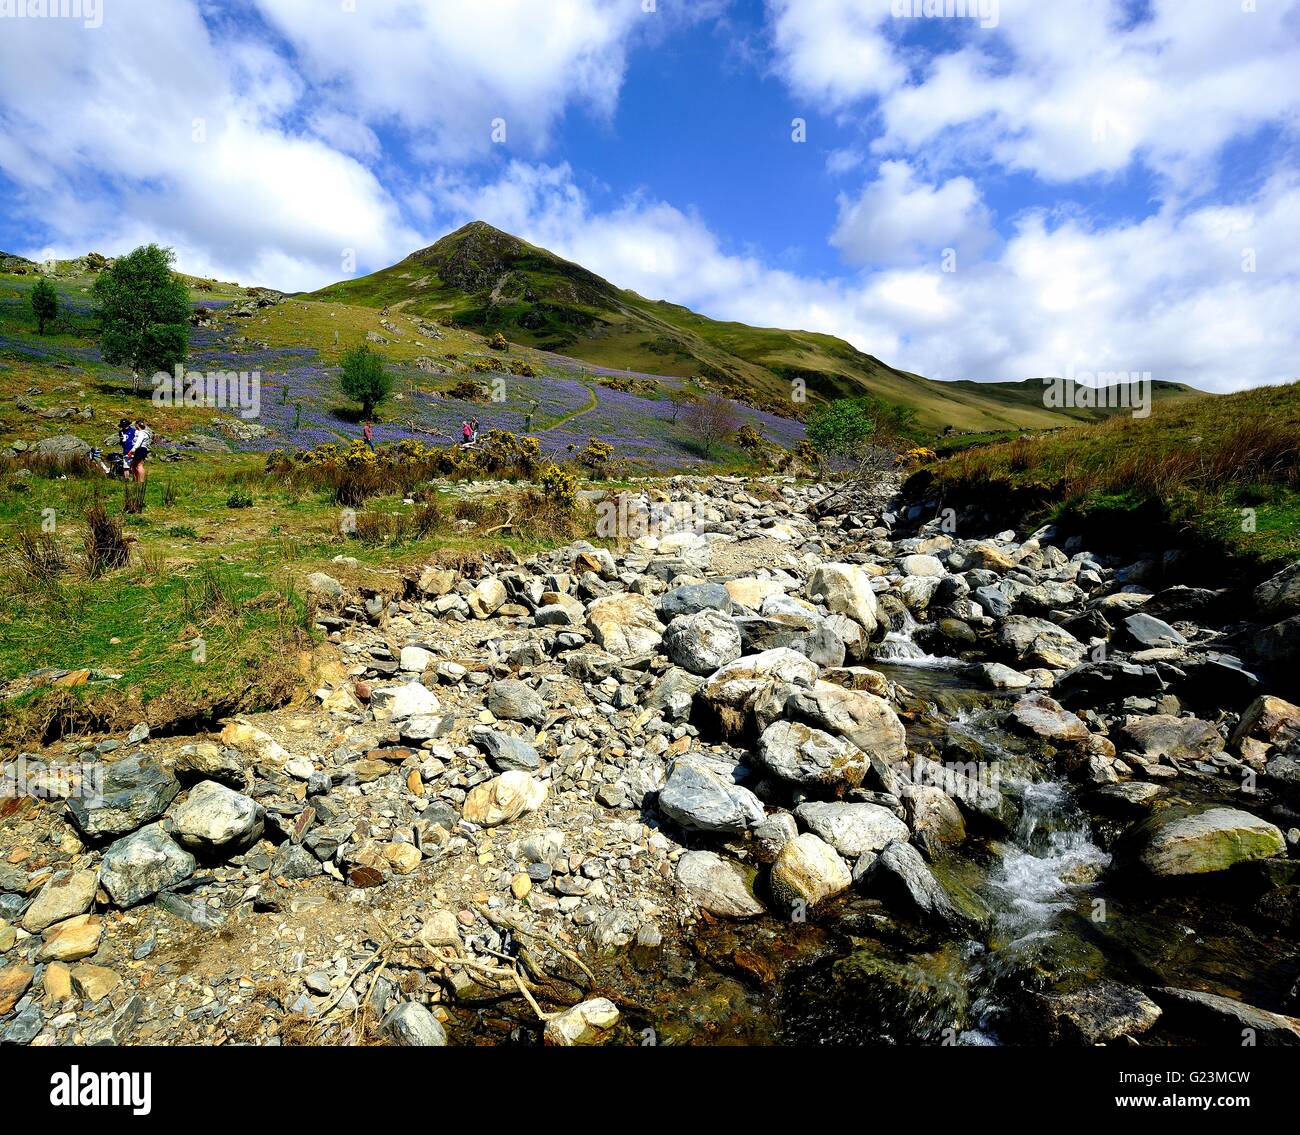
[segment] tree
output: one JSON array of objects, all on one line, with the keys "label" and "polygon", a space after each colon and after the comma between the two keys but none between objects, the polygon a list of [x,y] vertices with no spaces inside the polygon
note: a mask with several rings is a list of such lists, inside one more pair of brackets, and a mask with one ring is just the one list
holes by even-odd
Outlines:
[{"label": "tree", "polygon": [[894,456],[901,443],[917,435],[916,414],[913,409],[889,403],[870,394],[856,398],[837,400],[817,407],[808,416],[806,427],[807,439],[821,456],[845,473],[852,482],[874,482],[888,469],[893,467]]},{"label": "tree", "polygon": [[30,303],[38,324],[38,333],[43,336],[46,324],[54,320],[57,314],[58,306],[58,299],[57,292],[47,280],[41,278],[34,287],[30,295]]},{"label": "tree", "polygon": [[710,394],[691,406],[685,423],[699,441],[705,455],[709,455],[717,442],[738,429],[741,423],[735,408],[731,401],[718,394]]},{"label": "tree", "polygon": [[671,423],[676,424],[680,414],[684,408],[699,401],[698,396],[691,391],[684,389],[673,389],[668,392],[667,397],[671,407],[670,419]]},{"label": "tree", "polygon": [[341,362],[342,368],[340,384],[343,393],[350,399],[362,403],[362,417],[369,419],[372,415],[375,405],[388,395],[392,387],[392,376],[387,372],[382,356],[372,350],[366,342],[344,351]]},{"label": "tree", "polygon": [[169,371],[184,359],[188,346],[190,302],[185,284],[170,270],[176,254],[170,249],[151,244],[136,248],[98,276],[92,288],[96,314],[101,326],[101,349],[104,359],[112,365],[129,365],[133,375],[133,388],[138,390],[140,373]]}]

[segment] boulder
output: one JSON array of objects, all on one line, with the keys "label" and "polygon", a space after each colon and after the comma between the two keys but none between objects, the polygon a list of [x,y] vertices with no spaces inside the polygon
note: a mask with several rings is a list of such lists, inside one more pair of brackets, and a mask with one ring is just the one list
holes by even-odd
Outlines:
[{"label": "boulder", "polygon": [[701,691],[699,701],[725,737],[739,737],[753,728],[755,703],[764,691],[792,685],[812,686],[820,669],[805,656],[787,647],[741,658],[722,667],[711,676]]},{"label": "boulder", "polygon": [[540,807],[547,794],[547,784],[521,771],[510,771],[476,786],[467,794],[462,810],[463,819],[485,827],[497,826],[515,819]]},{"label": "boulder", "polygon": [[895,841],[886,846],[870,865],[864,877],[867,886],[883,893],[888,901],[926,921],[973,934],[978,932],[981,923],[966,911],[959,909],[945,887],[935,876],[915,847],[903,841]]},{"label": "boulder", "polygon": [[1175,760],[1198,760],[1222,750],[1224,742],[1218,732],[1210,723],[1194,718],[1181,718],[1165,714],[1125,717],[1120,729],[1121,737],[1148,760],[1157,762],[1162,756]]},{"label": "boulder", "polygon": [[1222,995],[1173,987],[1158,987],[1151,991],[1156,1000],[1160,1002],[1171,1024],[1188,1026],[1200,1033],[1209,1043],[1240,1048],[1247,1036],[1253,1044],[1272,1047],[1300,1047],[1300,1018],[1274,1013]]},{"label": "boulder", "polygon": [[1039,666],[1055,670],[1063,670],[1078,664],[1086,654],[1086,647],[1061,627],[1044,619],[1029,616],[1013,615],[1006,618],[998,632],[998,642],[1020,665]]},{"label": "boulder", "polygon": [[923,554],[912,554],[903,557],[899,564],[901,570],[906,576],[919,577],[942,577],[946,575],[946,570],[940,560],[934,556]]},{"label": "boulder", "polygon": [[171,811],[169,818],[174,836],[181,845],[202,855],[229,854],[246,849],[261,837],[264,826],[264,809],[250,798],[214,781],[202,781],[191,789],[186,800]]},{"label": "boulder", "polygon": [[1231,737],[1229,744],[1231,748],[1239,750],[1243,740],[1249,738],[1274,744],[1283,744],[1300,737],[1300,707],[1277,697],[1265,695],[1255,699],[1242,714],[1239,722]]},{"label": "boulder", "polygon": [[1073,992],[1043,995],[1043,1003],[1053,1021],[1051,1041],[1084,1046],[1107,1044],[1124,1036],[1137,1037],[1149,1030],[1161,1016],[1161,1007],[1139,989],[1109,981],[1100,981]]},{"label": "boulder", "polygon": [[730,594],[723,585],[715,583],[685,584],[671,589],[659,598],[657,606],[658,618],[665,623],[669,623],[678,616],[694,614],[707,610],[715,610],[729,615],[733,606]]},{"label": "boulder", "polygon": [[499,719],[527,722],[539,727],[545,724],[547,713],[546,705],[540,694],[525,682],[515,679],[506,679],[492,683],[488,690],[486,704],[490,712]]},{"label": "boulder", "polygon": [[292,756],[266,732],[243,721],[231,721],[223,728],[219,739],[221,743],[255,760],[277,767],[282,766]]},{"label": "boulder", "polygon": [[540,757],[535,747],[522,739],[508,734],[493,730],[484,730],[475,734],[472,739],[486,754],[493,767],[499,772],[520,771],[531,772],[540,768]]},{"label": "boulder", "polygon": [[194,856],[177,845],[158,824],[151,824],[113,843],[105,852],[100,871],[100,883],[116,905],[124,907],[131,906],[189,877],[197,866]]},{"label": "boulder", "polygon": [[801,722],[781,720],[770,724],[760,736],[756,752],[757,760],[765,769],[784,780],[803,787],[824,789],[834,792],[856,787],[862,783],[869,762],[863,753],[847,742]]},{"label": "boulder", "polygon": [[491,616],[505,604],[508,598],[508,594],[504,584],[495,577],[488,577],[478,582],[466,598],[466,602],[472,615],[478,619],[485,619]]},{"label": "boulder", "polygon": [[866,852],[877,852],[893,840],[907,840],[910,834],[907,824],[887,808],[872,803],[806,802],[795,807],[794,814],[799,824],[832,846],[842,856],[854,859]]},{"label": "boulder", "polygon": [[380,1034],[392,1045],[406,1047],[436,1047],[447,1046],[448,1038],[444,1027],[425,1006],[417,1002],[408,1001],[397,1005],[386,1013],[380,1023]]},{"label": "boulder", "polygon": [[811,832],[804,832],[785,843],[772,866],[768,883],[774,900],[783,911],[789,912],[801,906],[810,908],[849,889],[852,884],[850,871],[837,851],[829,844]]},{"label": "boulder", "polygon": [[754,896],[754,871],[709,851],[686,851],[679,857],[676,868],[676,881],[696,907],[716,916],[739,919],[755,917],[765,912],[764,905]]},{"label": "boulder", "polygon": [[599,1044],[605,1039],[619,1019],[619,1010],[611,1001],[602,997],[582,1002],[548,1020],[543,1028],[543,1043],[549,1046],[578,1046]]},{"label": "boulder", "polygon": [[1143,822],[1133,834],[1139,862],[1154,875],[1164,877],[1202,874],[1223,871],[1239,863],[1285,854],[1286,845],[1282,832],[1273,824],[1241,810],[1225,807],[1212,807],[1201,812],[1172,807]]},{"label": "boulder", "polygon": [[662,641],[664,626],[658,620],[653,602],[646,596],[633,593],[621,593],[594,600],[587,609],[587,624],[598,645],[621,659],[633,657],[653,651]]},{"label": "boulder", "polygon": [[807,590],[809,598],[824,605],[830,613],[847,616],[862,626],[869,638],[875,633],[878,623],[878,606],[875,593],[871,585],[871,576],[859,566],[840,563],[819,564],[810,578]]},{"label": "boulder", "polygon": [[669,624],[663,635],[663,646],[672,662],[691,673],[703,676],[712,674],[724,665],[740,658],[742,653],[742,638],[736,622],[728,615],[714,609],[706,609],[693,614],[678,615]]},{"label": "boulder", "polygon": [[1261,615],[1270,620],[1283,619],[1300,614],[1300,560],[1286,567],[1254,589],[1253,598],[1256,607]]},{"label": "boulder", "polygon": [[154,760],[141,753],[109,765],[105,770],[102,793],[86,793],[68,800],[67,809],[71,820],[85,837],[98,838],[121,835],[134,830],[160,817],[180,789],[179,781]]},{"label": "boulder", "polygon": [[1043,693],[1036,692],[1024,695],[1015,703],[1009,714],[1009,722],[1024,732],[1055,744],[1074,744],[1086,742],[1091,734],[1087,725],[1077,716]]},{"label": "boulder", "polygon": [[[962,813],[956,802],[944,790],[931,785],[913,784],[900,787],[898,794],[904,805],[913,838],[933,859],[946,847],[962,844],[967,836]],[[896,838],[907,839],[906,835]]]},{"label": "boulder", "polygon": [[762,822],[765,814],[762,804],[750,790],[723,779],[699,762],[686,758],[675,761],[667,780],[659,795],[659,810],[682,827],[691,830],[739,834]]},{"label": "boulder", "polygon": [[91,870],[79,870],[47,883],[41,890],[23,915],[20,926],[30,933],[39,933],[54,924],[88,911],[93,904],[98,884],[97,872]]},{"label": "boulder", "polygon": [[1130,640],[1140,648],[1185,644],[1186,640],[1182,635],[1166,622],[1144,612],[1139,612],[1128,616],[1122,621]]},{"label": "boulder", "polygon": [[784,712],[788,716],[844,738],[864,753],[879,757],[888,762],[906,759],[906,732],[897,715],[884,699],[865,690],[844,688],[829,682],[815,681],[811,686],[795,689],[785,701]]},{"label": "boulder", "polygon": [[439,713],[440,704],[436,696],[418,680],[405,683],[378,687],[371,690],[370,703],[377,722],[400,722],[412,717]]}]

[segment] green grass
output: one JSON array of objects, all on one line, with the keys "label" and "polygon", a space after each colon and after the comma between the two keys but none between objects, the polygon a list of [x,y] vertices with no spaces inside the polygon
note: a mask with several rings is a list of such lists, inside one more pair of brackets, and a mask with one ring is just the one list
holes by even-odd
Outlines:
[{"label": "green grass", "polygon": [[1146,420],[1117,415],[1105,422],[963,449],[923,470],[914,485],[937,489],[948,498],[1015,502],[1036,517],[1091,523],[1101,529],[1126,524],[1136,533],[1151,525],[1168,525],[1234,556],[1244,556],[1267,567],[1300,557],[1300,384],[1293,383],[1209,399],[1179,399],[1157,404]]}]

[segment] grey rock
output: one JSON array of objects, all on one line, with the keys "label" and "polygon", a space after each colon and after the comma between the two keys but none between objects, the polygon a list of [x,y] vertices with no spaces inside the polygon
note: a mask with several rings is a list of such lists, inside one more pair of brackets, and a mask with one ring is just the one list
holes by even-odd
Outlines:
[{"label": "grey rock", "polygon": [[384,1016],[380,1024],[380,1032],[391,1045],[407,1047],[439,1047],[448,1045],[448,1038],[444,1027],[423,1004],[408,1001],[397,1005]]},{"label": "grey rock", "polygon": [[497,771],[504,772],[513,770],[534,771],[540,767],[540,757],[535,747],[522,739],[505,733],[493,730],[484,730],[473,735],[472,739],[487,755],[490,762]]},{"label": "grey rock", "polygon": [[67,808],[72,821],[83,835],[91,839],[126,834],[161,816],[181,788],[178,780],[149,757],[139,753],[108,766],[105,774],[102,795],[89,794],[69,799]]},{"label": "grey rock", "polygon": [[115,904],[124,907],[132,906],[193,875],[196,864],[195,857],[175,843],[159,824],[151,824],[115,842],[105,851],[100,871],[100,883]]},{"label": "grey rock", "polygon": [[762,805],[750,790],[725,781],[700,763],[685,757],[676,761],[659,796],[659,810],[682,827],[693,830],[739,834],[762,822],[765,814]]}]

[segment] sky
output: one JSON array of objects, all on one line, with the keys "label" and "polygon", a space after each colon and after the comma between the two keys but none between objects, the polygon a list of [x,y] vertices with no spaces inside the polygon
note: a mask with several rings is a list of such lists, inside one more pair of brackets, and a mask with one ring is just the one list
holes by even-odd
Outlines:
[{"label": "sky", "polygon": [[173,247],[184,272],[301,291],[387,266],[472,219],[484,219],[651,298],[676,301],[715,318],[834,333],[889,364],[937,378],[991,380],[1127,371],[1219,391],[1300,378],[1300,0],[385,0],[0,0],[0,249],[37,259],[123,251],[152,240]]}]

